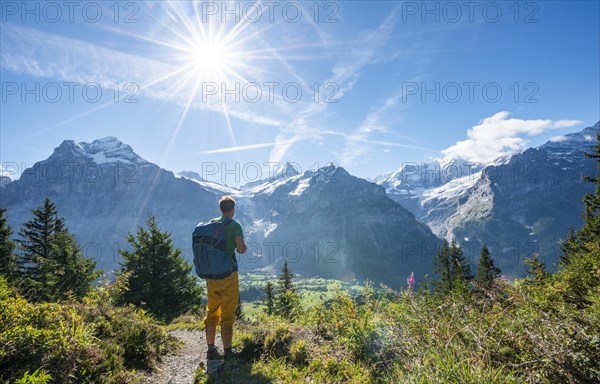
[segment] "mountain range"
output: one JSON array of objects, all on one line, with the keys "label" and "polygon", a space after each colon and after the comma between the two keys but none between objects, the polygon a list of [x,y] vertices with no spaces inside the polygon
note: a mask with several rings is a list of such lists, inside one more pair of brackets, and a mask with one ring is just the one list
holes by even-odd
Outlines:
[{"label": "mountain range", "polygon": [[521,275],[525,273],[522,260],[536,252],[549,268],[553,268],[560,252],[559,243],[571,228],[578,229],[582,224],[583,196],[593,191],[592,185],[582,181],[583,176],[597,174],[596,163],[591,159],[586,159],[583,154],[593,152],[597,133],[600,128],[600,122],[579,132],[557,137],[542,145],[484,165],[457,160],[443,161],[438,160],[422,164],[405,164],[393,173],[377,177],[376,182],[385,188],[388,196],[414,213],[416,217],[428,225],[436,236],[450,240],[454,237],[460,243],[467,257],[475,264],[482,244],[487,244],[502,270],[509,275]]},{"label": "mountain range", "polygon": [[[293,270],[306,274],[345,279],[366,278],[398,285],[412,270],[422,275],[428,271],[433,253],[440,242],[428,227],[417,220],[411,212],[387,197],[383,187],[348,174],[343,168],[330,164],[317,170],[299,174],[288,164],[283,166],[269,179],[252,183],[238,189],[206,181],[194,172],[183,172],[177,175],[141,158],[131,148],[114,137],[107,137],[88,143],[80,143],[70,140],[63,141],[48,158],[25,170],[20,178],[2,187],[0,204],[8,209],[7,217],[10,225],[16,229],[31,217],[31,209],[39,207],[46,196],[51,199],[82,246],[84,254],[96,258],[98,268],[110,270],[119,265],[118,249],[127,248],[126,235],[135,232],[151,213],[156,216],[162,229],[171,232],[174,245],[182,249],[185,256],[191,261],[191,233],[198,222],[219,216],[218,199],[225,194],[234,195],[237,200],[236,219],[243,225],[249,251],[240,258],[240,269],[276,268],[287,259]],[[425,260],[420,251],[430,250],[430,260]]]},{"label": "mountain range", "polygon": [[162,229],[171,232],[173,243],[191,260],[191,233],[197,223],[218,216],[218,199],[227,193],[237,199],[236,218],[244,228],[249,251],[239,259],[241,270],[264,269],[275,272],[286,259],[294,270],[304,274],[343,279],[370,279],[398,287],[413,270],[419,277],[431,272],[432,259],[443,238],[456,238],[474,264],[482,243],[487,243],[502,270],[509,275],[523,275],[522,259],[536,251],[547,264],[552,265],[558,257],[558,241],[572,228],[581,226],[582,196],[591,191],[591,186],[581,181],[583,176],[595,174],[595,163],[583,157],[584,151],[592,152],[599,124],[486,165],[456,160],[404,164],[395,172],[378,177],[372,182],[350,175],[344,168],[332,164],[300,174],[291,164],[283,164],[271,177],[236,188],[205,180],[196,172],[188,171],[175,174],[144,159],[115,137],[107,137],[88,143],[64,140],[48,158],[24,171],[18,180],[2,179],[0,185],[0,206],[8,208],[7,220],[17,233],[21,224],[31,218],[31,210],[41,205],[45,196],[54,201],[72,233],[76,234],[85,255],[96,258],[98,268],[109,270],[117,267],[120,260],[118,249],[127,248],[126,235],[135,232],[151,213],[156,216]]}]

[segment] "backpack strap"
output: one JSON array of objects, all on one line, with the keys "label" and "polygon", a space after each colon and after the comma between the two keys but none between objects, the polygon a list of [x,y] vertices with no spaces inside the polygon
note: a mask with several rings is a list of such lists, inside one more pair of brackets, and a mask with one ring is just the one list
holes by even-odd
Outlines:
[{"label": "backpack strap", "polygon": [[[225,220],[219,223],[223,224],[223,227],[227,226],[227,225],[233,221],[233,219],[229,218],[225,218]],[[215,219],[211,219],[210,222],[211,223],[216,223],[219,221]]]}]

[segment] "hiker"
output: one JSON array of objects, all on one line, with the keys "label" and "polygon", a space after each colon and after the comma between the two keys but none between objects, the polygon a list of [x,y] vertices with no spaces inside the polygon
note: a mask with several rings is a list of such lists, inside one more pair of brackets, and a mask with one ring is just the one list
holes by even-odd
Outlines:
[{"label": "hiker", "polygon": [[232,257],[234,264],[234,271],[227,277],[220,279],[207,279],[207,291],[208,299],[206,316],[204,320],[205,324],[206,341],[208,345],[207,356],[209,360],[217,359],[221,357],[217,348],[214,344],[217,324],[221,326],[221,335],[224,351],[223,357],[227,358],[232,355],[232,339],[236,308],[238,304],[239,292],[238,270],[235,249],[241,254],[247,252],[241,225],[233,219],[235,212],[235,200],[230,196],[223,196],[219,202],[221,217],[213,220],[220,222],[229,221],[224,230],[225,236],[225,252]]}]

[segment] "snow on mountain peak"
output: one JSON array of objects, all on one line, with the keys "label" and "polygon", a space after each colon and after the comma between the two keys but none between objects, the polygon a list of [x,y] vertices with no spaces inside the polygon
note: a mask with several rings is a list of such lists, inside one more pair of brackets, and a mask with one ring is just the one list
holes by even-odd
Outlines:
[{"label": "snow on mountain peak", "polygon": [[326,182],[331,181],[335,181],[334,175],[338,176],[339,175],[343,176],[348,175],[347,171],[342,167],[330,162],[325,164],[324,166],[320,168],[314,173],[314,177],[315,177]]},{"label": "snow on mountain peak", "polygon": [[299,174],[299,173],[295,166],[288,162],[284,164],[276,170],[272,178],[275,179],[282,178],[280,177],[286,178],[290,178],[295,176]]},{"label": "snow on mountain peak", "polygon": [[556,155],[577,154],[578,157],[581,151],[588,150],[593,147],[597,133],[600,128],[600,121],[593,126],[586,128],[581,131],[553,137],[546,143],[538,147],[539,148],[550,152]]},{"label": "snow on mountain peak", "polygon": [[136,154],[130,146],[122,142],[115,137],[109,136],[103,138],[97,139],[90,143],[84,142],[77,142],[73,140],[64,140],[56,150],[54,154],[63,155],[70,154],[75,156],[88,158],[98,164],[118,162],[127,163],[141,163],[146,161]]}]

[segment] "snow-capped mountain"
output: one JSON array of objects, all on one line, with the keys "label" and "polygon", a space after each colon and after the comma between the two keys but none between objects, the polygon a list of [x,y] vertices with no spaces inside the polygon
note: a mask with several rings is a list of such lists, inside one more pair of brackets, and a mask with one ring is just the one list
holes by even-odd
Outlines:
[{"label": "snow-capped mountain", "polygon": [[[423,216],[428,211],[422,202],[440,197],[447,196],[453,192],[460,191],[467,188],[480,176],[483,165],[478,163],[469,162],[459,159],[447,161],[441,160],[419,163],[405,163],[395,172],[377,177],[374,182],[384,187],[389,196],[419,217]],[[439,235],[444,233],[435,232]]]},{"label": "snow-capped mountain", "polygon": [[249,251],[240,260],[240,268],[245,269],[277,267],[285,257],[298,272],[341,278],[360,277],[395,285],[401,284],[412,270],[420,276],[429,271],[433,254],[439,241],[425,225],[415,219],[414,215],[387,197],[383,187],[349,175],[344,169],[331,164],[317,170],[299,174],[291,164],[285,164],[264,180],[235,188],[208,181],[193,172],[182,172],[176,175],[138,156],[131,147],[111,136],[88,143],[65,140],[54,151],[50,157],[27,169],[19,179],[5,186],[2,191],[2,204],[8,208],[8,222],[17,232],[21,224],[31,218],[31,209],[39,207],[46,196],[53,200],[70,229],[77,237],[86,255],[96,257],[98,268],[113,269],[119,261],[118,248],[128,248],[126,233],[135,233],[151,212],[157,217],[160,227],[171,232],[174,245],[182,249],[184,255],[191,260],[191,233],[197,223],[218,216],[218,199],[225,194],[234,195],[238,202],[236,217],[244,227]]},{"label": "snow-capped mountain", "polygon": [[330,163],[317,170],[274,181],[270,187],[257,189],[252,198],[256,223],[251,227],[260,244],[270,244],[274,246],[261,249],[267,258],[282,256],[293,262],[296,270],[308,273],[318,273],[323,276],[370,278],[377,275],[381,280],[398,286],[412,270],[421,276],[430,271],[432,256],[440,242],[423,223],[417,221],[413,214],[387,197],[382,187],[351,175],[342,168]]},{"label": "snow-capped mountain", "polygon": [[61,216],[65,217],[68,227],[77,237],[86,255],[97,257],[98,268],[113,269],[119,261],[118,249],[127,247],[126,236],[128,232],[134,233],[139,225],[143,225],[150,211],[157,217],[161,226],[172,231],[174,243],[180,246],[189,243],[189,235],[201,217],[215,216],[214,208],[218,201],[214,193],[191,180],[177,177],[171,172],[163,169],[141,158],[127,145],[112,136],[87,143],[64,140],[47,159],[39,162],[24,171],[20,178],[5,186],[2,191],[2,205],[8,208],[8,222],[17,232],[22,223],[31,219],[31,210],[40,206],[44,198],[48,197],[55,202]]},{"label": "snow-capped mountain", "polygon": [[[444,178],[443,166],[437,183],[416,183],[411,180],[416,172],[405,166],[395,173],[378,179],[378,183],[385,187],[390,197],[413,212],[417,217],[428,225],[437,236],[448,239],[455,238],[465,247],[469,257],[476,261],[482,243],[488,244],[506,274],[523,274],[522,261],[536,251],[550,267],[556,262],[559,251],[558,246],[560,239],[565,237],[569,227],[577,228],[581,226],[582,196],[592,191],[592,186],[582,181],[583,175],[595,175],[595,162],[584,158],[584,153],[593,151],[596,133],[600,127],[600,123],[581,131],[556,138],[536,148],[530,148],[522,152],[483,167],[473,166],[473,172]],[[408,183],[401,178],[409,172]]]}]

